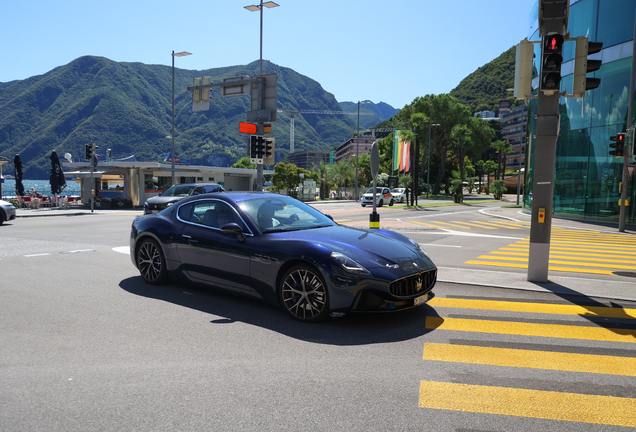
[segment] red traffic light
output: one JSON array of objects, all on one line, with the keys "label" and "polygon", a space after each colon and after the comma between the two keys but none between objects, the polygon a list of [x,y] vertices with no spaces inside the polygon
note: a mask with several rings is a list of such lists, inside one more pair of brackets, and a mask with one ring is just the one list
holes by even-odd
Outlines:
[{"label": "red traffic light", "polygon": [[563,45],[564,39],[562,35],[558,34],[551,35],[545,36],[543,49],[547,52],[559,52],[560,54]]}]

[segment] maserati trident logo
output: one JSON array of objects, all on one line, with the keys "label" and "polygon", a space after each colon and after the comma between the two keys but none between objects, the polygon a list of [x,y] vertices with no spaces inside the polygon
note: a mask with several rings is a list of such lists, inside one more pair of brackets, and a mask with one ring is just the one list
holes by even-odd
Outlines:
[{"label": "maserati trident logo", "polygon": [[415,280],[415,288],[416,292],[418,292],[422,290],[423,284],[423,279],[421,274],[417,276]]}]

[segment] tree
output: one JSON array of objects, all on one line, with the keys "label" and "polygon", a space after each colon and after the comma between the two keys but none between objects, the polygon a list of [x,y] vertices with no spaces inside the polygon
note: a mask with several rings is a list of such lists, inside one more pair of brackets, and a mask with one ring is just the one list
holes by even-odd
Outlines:
[{"label": "tree", "polygon": [[296,188],[301,181],[300,174],[305,174],[305,177],[313,178],[308,170],[298,167],[292,163],[279,162],[274,166],[275,173],[272,180],[275,190],[285,189],[289,196],[296,196]]},{"label": "tree", "polygon": [[329,172],[330,168],[330,165],[324,163],[322,160],[318,165],[315,165],[312,169],[312,174],[314,175],[319,186],[319,193],[321,199],[325,199],[329,197],[329,193],[331,189],[333,183],[330,178]]},{"label": "tree", "polygon": [[478,184],[477,193],[479,194],[481,193],[482,185],[482,180],[485,169],[485,163],[483,160],[479,160],[479,161],[475,163],[475,168],[477,172],[478,178]]},{"label": "tree", "polygon": [[[498,151],[498,156],[497,173],[496,178],[504,179],[505,163],[506,165],[505,159],[505,155],[506,155],[512,152],[512,148],[511,144],[504,140],[498,140],[491,144],[493,148]],[[501,169],[503,160],[503,170]]]},{"label": "tree", "polygon": [[348,159],[341,159],[337,164],[332,165],[331,169],[330,174],[334,183],[339,187],[345,188],[349,183],[354,181],[355,173],[355,162],[353,162]]},{"label": "tree", "polygon": [[250,163],[250,159],[246,157],[244,157],[232,165],[233,168],[241,168],[254,169],[258,168],[256,164],[252,164]]},{"label": "tree", "polygon": [[[497,168],[497,164],[494,162],[489,160],[484,163],[484,170],[488,177],[487,186],[491,185],[490,184],[490,176]],[[487,192],[485,193],[488,193],[488,189]]]}]

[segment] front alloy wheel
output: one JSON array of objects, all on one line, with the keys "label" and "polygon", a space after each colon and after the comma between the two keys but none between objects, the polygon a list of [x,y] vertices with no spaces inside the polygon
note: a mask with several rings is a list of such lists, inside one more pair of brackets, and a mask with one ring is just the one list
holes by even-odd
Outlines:
[{"label": "front alloy wheel", "polygon": [[143,241],[137,249],[136,258],[137,266],[144,280],[148,283],[154,285],[159,285],[165,283],[167,280],[167,271],[165,267],[165,261],[163,253],[157,243],[153,239],[148,239]]},{"label": "front alloy wheel", "polygon": [[280,292],[281,302],[287,312],[291,314],[295,319],[305,322],[317,322],[327,318],[329,310],[328,294],[326,286],[322,278],[316,269],[308,265],[300,265],[290,269],[283,277],[280,288]]}]

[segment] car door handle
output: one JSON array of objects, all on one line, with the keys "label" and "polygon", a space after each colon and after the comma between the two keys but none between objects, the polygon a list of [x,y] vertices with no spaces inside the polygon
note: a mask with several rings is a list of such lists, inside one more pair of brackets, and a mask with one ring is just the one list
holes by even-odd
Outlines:
[{"label": "car door handle", "polygon": [[182,235],[183,238],[186,239],[189,244],[192,243],[198,243],[198,241],[197,240],[193,240],[191,237],[191,236],[186,235]]}]

